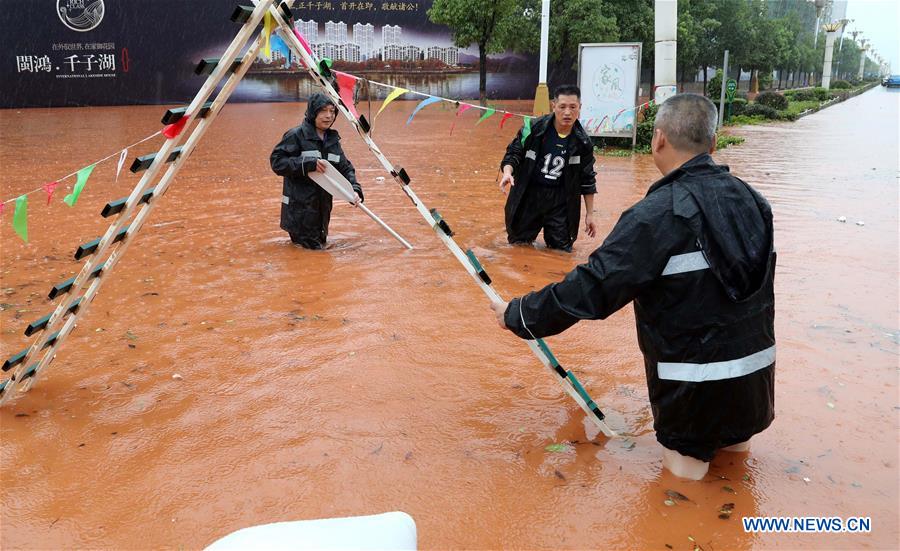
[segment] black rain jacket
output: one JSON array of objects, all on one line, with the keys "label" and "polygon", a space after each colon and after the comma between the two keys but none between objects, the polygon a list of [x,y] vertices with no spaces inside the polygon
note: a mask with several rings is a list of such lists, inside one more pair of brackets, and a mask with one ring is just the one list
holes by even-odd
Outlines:
[{"label": "black rain jacket", "polygon": [[746,183],[730,174],[727,166],[715,164],[708,154],[695,157],[652,185],[645,198],[623,213],[603,245],[560,282],[511,302],[505,314],[506,325],[518,336],[528,339],[558,334],[582,319],[603,319],[633,301],[640,348],[644,356],[647,381],[657,438],[664,446],[708,462],[717,449],[743,441],[768,427],[774,418],[774,379],[775,353],[773,281],[776,259],[771,208],[765,199]]},{"label": "black rain jacket", "polygon": [[[501,164],[501,172],[504,165],[512,166],[515,185],[510,188],[505,207],[505,221],[508,235],[515,235],[520,232],[514,226],[517,211],[522,206],[523,198],[528,190],[541,148],[541,145],[545,132],[554,130],[554,115],[550,114],[534,120],[531,125],[531,133],[522,144],[522,128],[508,146]],[[593,143],[577,120],[572,129],[572,151],[563,172],[563,183],[568,197],[567,204],[567,223],[569,235],[573,242],[577,239],[581,216],[581,195],[596,194],[596,174],[594,168]]]},{"label": "black rain jacket", "polygon": [[286,132],[270,156],[270,162],[273,172],[284,177],[281,216],[281,228],[290,233],[325,244],[332,207],[332,196],[307,176],[308,172],[315,170],[316,160],[321,158],[331,162],[350,183],[359,196],[363,198],[362,188],[356,179],[354,167],[341,149],[339,133],[333,129],[326,130],[324,140],[318,136],[315,126],[315,117],[320,110],[332,103],[324,94],[315,93],[310,96],[304,119],[301,125]]}]

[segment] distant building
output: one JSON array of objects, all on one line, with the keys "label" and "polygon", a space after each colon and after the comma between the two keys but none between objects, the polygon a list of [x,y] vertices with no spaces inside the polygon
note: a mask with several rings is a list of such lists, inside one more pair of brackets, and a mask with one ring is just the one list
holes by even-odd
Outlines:
[{"label": "distant building", "polygon": [[334,60],[339,59],[340,47],[335,44],[326,42],[324,43],[319,43],[311,45],[317,57],[322,58],[328,58]]},{"label": "distant building", "polygon": [[390,45],[400,45],[402,30],[400,26],[386,25],[382,27],[382,44],[384,48]]},{"label": "distant building", "polygon": [[295,28],[301,33],[310,44],[318,42],[318,23],[313,20],[305,21],[301,19],[295,24]]},{"label": "distant building", "polygon": [[342,21],[335,23],[331,21],[327,21],[325,24],[325,42],[338,45],[342,45],[348,42],[347,35],[347,25]]},{"label": "distant building", "polygon": [[348,62],[358,62],[362,61],[360,46],[353,43],[347,43],[338,47],[339,59]]},{"label": "distant building", "polygon": [[432,46],[427,48],[425,56],[425,59],[436,59],[441,61],[448,66],[454,66],[458,65],[459,57],[459,49],[455,47],[447,47],[447,48],[436,46]]},{"label": "distant building", "polygon": [[409,44],[392,44],[384,46],[382,60],[387,61],[395,60],[402,61],[417,61],[422,60],[422,49],[416,46]]},{"label": "distant building", "polygon": [[360,55],[362,60],[366,60],[372,57],[375,51],[374,26],[370,24],[357,23],[353,25],[353,33],[352,42],[359,46]]}]

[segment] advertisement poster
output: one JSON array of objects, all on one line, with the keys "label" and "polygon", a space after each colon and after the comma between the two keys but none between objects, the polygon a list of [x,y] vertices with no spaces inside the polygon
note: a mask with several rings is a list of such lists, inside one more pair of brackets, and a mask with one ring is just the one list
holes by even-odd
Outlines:
[{"label": "advertisement poster", "polygon": [[579,85],[582,91],[582,100],[581,121],[592,136],[633,138],[635,134],[635,124],[636,110],[632,108],[638,104],[638,96],[640,80],[641,43],[611,43],[609,44],[581,44],[579,48]]},{"label": "advertisement poster", "polygon": [[[228,19],[236,4],[217,0],[0,0],[0,9],[4,14],[0,27],[5,47],[0,55],[0,108],[187,103],[204,81],[193,72],[200,59],[219,57],[241,27]],[[291,1],[296,26],[320,56],[332,59],[336,68],[380,82],[449,98],[469,99],[478,97],[478,47],[460,48],[453,45],[450,29],[429,22],[427,11],[433,2],[313,2]],[[272,57],[258,59],[232,96],[235,101],[299,101],[313,92],[311,82],[298,68],[289,51],[275,38]],[[488,97],[505,99],[532,98],[537,81],[536,58],[509,53],[490,56],[488,63]],[[373,98],[384,96],[385,89],[372,87]]]}]

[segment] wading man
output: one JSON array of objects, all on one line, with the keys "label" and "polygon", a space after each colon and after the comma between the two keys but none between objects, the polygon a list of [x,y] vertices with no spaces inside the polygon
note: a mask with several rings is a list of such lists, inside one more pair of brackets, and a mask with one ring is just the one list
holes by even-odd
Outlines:
[{"label": "wading man", "polygon": [[596,193],[593,148],[591,140],[578,121],[581,105],[579,87],[572,85],[563,85],[555,89],[552,104],[552,114],[541,117],[532,122],[530,134],[523,138],[521,129],[509,145],[501,164],[502,177],[499,188],[508,194],[505,209],[505,221],[509,244],[531,244],[542,230],[547,247],[570,252],[578,234],[581,213],[580,206],[582,197],[585,205],[585,228],[588,236],[595,237],[596,227],[593,217],[593,198]]},{"label": "wading man", "polygon": [[774,418],[774,382],[775,352],[773,280],[776,257],[773,245],[773,224],[770,206],[762,196],[711,158],[716,142],[717,111],[711,101],[699,95],[681,94],[666,100],[657,113],[651,147],[654,161],[663,177],[652,185],[644,198],[624,212],[602,246],[560,282],[507,303],[493,305],[500,324],[522,338],[531,339],[558,334],[581,320],[603,319],[633,301],[639,344],[643,356],[657,440],[664,446],[663,465],[677,476],[693,479],[703,478],[716,451],[747,451],[751,437],[767,428]]}]

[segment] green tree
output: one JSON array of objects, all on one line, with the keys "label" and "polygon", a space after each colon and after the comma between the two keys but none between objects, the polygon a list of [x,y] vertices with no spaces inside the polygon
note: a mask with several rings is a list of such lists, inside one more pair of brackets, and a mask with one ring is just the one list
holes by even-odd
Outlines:
[{"label": "green tree", "polygon": [[457,47],[466,48],[473,44],[477,44],[479,51],[479,91],[480,99],[483,105],[486,97],[487,54],[492,53],[501,53],[507,49],[511,27],[515,20],[517,4],[517,0],[435,0],[427,14],[432,22],[448,26],[452,30],[454,43]]},{"label": "green tree", "polygon": [[677,67],[679,71],[681,88],[683,93],[687,73],[695,76],[699,63],[701,32],[700,24],[694,12],[697,8],[697,0],[680,0],[678,4],[677,54]]},{"label": "green tree", "polygon": [[[612,42],[619,40],[618,28],[614,17],[606,15],[605,0],[552,0],[550,7],[550,16],[548,64],[548,84],[551,88],[564,83],[575,83],[577,74],[578,48],[580,43]],[[508,44],[516,51],[526,53],[539,53],[540,45],[541,0],[519,0],[518,7],[512,11],[517,15],[509,26],[515,30],[510,33]]]},{"label": "green tree", "polygon": [[653,69],[654,65],[654,51],[655,39],[654,6],[653,0],[603,0],[604,15],[615,18],[615,24],[618,30],[618,40],[622,42],[642,42],[642,54],[641,67]]},{"label": "green tree", "polygon": [[548,80],[556,84],[576,81],[579,43],[614,42],[619,39],[618,29],[614,18],[603,15],[603,2],[599,0],[554,0],[550,7],[551,14],[549,40],[549,54],[550,68]]}]

